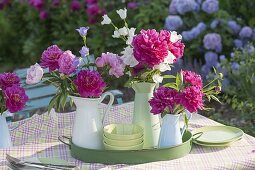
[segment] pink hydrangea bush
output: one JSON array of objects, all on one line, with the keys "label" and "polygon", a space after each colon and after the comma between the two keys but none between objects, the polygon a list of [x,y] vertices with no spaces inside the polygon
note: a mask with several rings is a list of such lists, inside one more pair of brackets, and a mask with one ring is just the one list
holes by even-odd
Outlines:
[{"label": "pink hydrangea bush", "polygon": [[20,78],[14,73],[1,73],[0,76],[0,114],[7,110],[12,113],[14,113],[22,110],[25,106],[27,101],[28,101],[28,97],[25,92],[24,88],[21,87]]}]

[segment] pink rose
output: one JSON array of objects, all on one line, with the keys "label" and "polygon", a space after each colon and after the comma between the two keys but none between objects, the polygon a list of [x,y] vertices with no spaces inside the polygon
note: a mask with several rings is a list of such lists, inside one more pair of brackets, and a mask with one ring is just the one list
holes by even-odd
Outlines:
[{"label": "pink rose", "polygon": [[40,65],[36,63],[35,65],[29,66],[31,67],[27,70],[26,83],[29,84],[35,84],[40,82],[43,76],[44,72]]}]

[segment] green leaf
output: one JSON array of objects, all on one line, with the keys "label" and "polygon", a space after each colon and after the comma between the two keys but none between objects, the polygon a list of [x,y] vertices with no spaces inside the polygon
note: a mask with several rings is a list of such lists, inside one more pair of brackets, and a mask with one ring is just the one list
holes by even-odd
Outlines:
[{"label": "green leaf", "polygon": [[214,95],[210,95],[211,98],[216,101],[220,103],[221,104],[222,104],[219,99],[215,96]]},{"label": "green leaf", "polygon": [[176,77],[177,76],[169,75],[164,75],[163,78],[170,79],[175,79]]},{"label": "green leaf", "polygon": [[189,122],[187,115],[185,111],[184,116],[184,120],[186,127],[186,131],[188,128],[188,120]]},{"label": "green leaf", "polygon": [[176,84],[177,90],[178,92],[181,88],[183,83],[183,77],[181,73],[177,73],[176,78]]},{"label": "green leaf", "polygon": [[204,89],[203,90],[204,93],[212,90],[216,88],[216,86],[212,86]]},{"label": "green leaf", "polygon": [[179,90],[178,89],[175,83],[166,83],[168,84],[164,84],[163,86],[175,89],[175,90]]},{"label": "green leaf", "polygon": [[48,115],[52,109],[56,104],[59,97],[59,95],[55,95],[51,100],[48,107]]}]

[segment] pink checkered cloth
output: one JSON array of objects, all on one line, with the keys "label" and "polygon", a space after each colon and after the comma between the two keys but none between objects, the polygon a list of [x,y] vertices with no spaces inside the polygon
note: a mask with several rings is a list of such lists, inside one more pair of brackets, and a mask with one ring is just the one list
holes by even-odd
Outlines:
[{"label": "pink checkered cloth", "polygon": [[[76,112],[66,113],[57,113],[53,112],[50,114],[35,115],[31,118],[16,122],[10,124],[11,134],[14,147],[0,151],[0,169],[7,169],[5,155],[7,153],[15,157],[23,159],[34,157],[43,158],[48,157],[62,159],[81,167],[84,169],[150,169],[156,170],[157,169],[193,169],[197,170],[206,169],[255,169],[255,138],[245,134],[242,140],[235,143],[230,147],[222,148],[217,148],[205,147],[194,145],[190,154],[182,158],[174,160],[157,162],[135,165],[107,165],[92,163],[84,163],[71,157],[69,148],[58,141],[58,136],[71,136],[72,123]],[[134,104],[132,102],[116,106],[112,108],[109,114],[106,118],[105,124],[116,123],[131,123]],[[213,125],[218,125],[220,124],[198,114],[194,114],[190,123],[190,130],[204,126]],[[100,109],[101,113],[104,108],[103,104]]]}]

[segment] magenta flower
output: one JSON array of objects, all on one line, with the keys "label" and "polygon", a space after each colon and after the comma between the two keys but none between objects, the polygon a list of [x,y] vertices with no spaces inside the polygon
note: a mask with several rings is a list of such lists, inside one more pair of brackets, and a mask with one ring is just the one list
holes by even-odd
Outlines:
[{"label": "magenta flower", "polygon": [[99,8],[98,4],[91,4],[93,5],[89,5],[86,11],[86,13],[90,16],[96,16],[100,14],[101,13],[101,9]]},{"label": "magenta flower", "polygon": [[89,5],[94,4],[98,2],[98,0],[85,0],[85,2]]},{"label": "magenta flower", "polygon": [[29,4],[34,7],[38,10],[41,10],[42,9],[44,5],[44,1],[42,0],[29,0]]},{"label": "magenta flower", "polygon": [[184,52],[185,45],[180,41],[182,40],[179,40],[175,42],[171,42],[171,36],[175,36],[170,34],[172,33],[168,32],[170,31],[165,30],[161,30],[160,32],[160,36],[166,41],[167,41],[168,46],[168,50],[176,57],[175,61],[176,61],[183,56]]},{"label": "magenta flower", "polygon": [[16,75],[18,74],[12,73],[1,73],[0,76],[0,88],[4,90],[9,87],[10,87],[14,85],[20,85],[20,78]]},{"label": "magenta flower", "polygon": [[81,9],[81,5],[79,1],[75,0],[72,1],[70,6],[71,10],[75,12],[75,11],[79,11]]},{"label": "magenta flower", "polygon": [[63,52],[57,45],[53,45],[49,47],[42,53],[41,61],[40,66],[41,64],[42,68],[49,68],[50,73],[51,72],[57,70],[55,69],[59,69],[58,60],[61,55]]},{"label": "magenta flower", "polygon": [[106,65],[110,66],[109,75],[113,75],[118,78],[121,76],[125,75],[124,74],[125,65],[124,64],[120,57],[121,56],[115,55],[117,54],[109,53],[107,52],[106,54],[104,53],[103,52],[102,56],[97,58],[95,64],[96,62],[97,67],[104,67]]},{"label": "magenta flower", "polygon": [[149,102],[151,107],[152,107],[151,111],[154,115],[157,114],[163,113],[167,108],[170,113],[174,111],[173,110],[176,104],[176,100],[175,99],[178,94],[176,90],[172,89],[162,86],[158,88],[156,92],[154,92],[154,96]]},{"label": "magenta flower", "polygon": [[41,20],[46,20],[49,16],[48,12],[46,10],[42,10],[42,12],[41,10],[39,15]]},{"label": "magenta flower", "polygon": [[128,8],[133,9],[137,8],[138,6],[139,5],[135,2],[129,2],[127,5]]},{"label": "magenta flower", "polygon": [[168,41],[170,41],[170,32],[169,35],[169,40],[166,40],[167,37],[162,34],[160,34],[154,29],[150,30],[141,30],[139,34],[134,37],[132,44],[134,48],[134,55],[137,61],[140,63],[152,68],[156,65],[157,65],[164,61],[164,60],[168,54]]},{"label": "magenta flower", "polygon": [[106,87],[106,83],[103,80],[100,74],[97,72],[95,71],[83,70],[79,72],[75,80],[74,79],[74,84],[75,84],[81,97],[85,97],[83,98],[90,97],[99,97],[102,93],[105,87]]},{"label": "magenta flower", "polygon": [[52,0],[51,4],[52,4],[53,7],[58,7],[60,4],[61,3],[60,0]]},{"label": "magenta flower", "polygon": [[191,84],[192,86],[196,86],[200,88],[201,89],[203,85],[202,83],[202,79],[200,75],[196,74],[195,72],[189,71],[182,71],[183,77],[185,82]]},{"label": "magenta flower", "polygon": [[8,110],[12,113],[17,112],[23,109],[25,105],[28,100],[28,96],[25,94],[25,90],[19,86],[17,85],[15,85],[11,87],[7,87],[5,91],[4,90],[5,105]]},{"label": "magenta flower", "polygon": [[182,106],[190,112],[192,113],[197,112],[198,109],[202,110],[203,108],[203,99],[202,99],[204,94],[203,93],[199,87],[193,86],[191,86],[181,91],[181,93],[179,97],[179,101]]},{"label": "magenta flower", "polygon": [[63,53],[62,54],[59,59],[58,62],[59,67],[59,71],[67,75],[71,74],[72,73],[76,70],[77,66],[78,65],[74,63],[78,63],[74,61],[76,61],[76,56],[72,54],[72,52],[68,50]]}]

